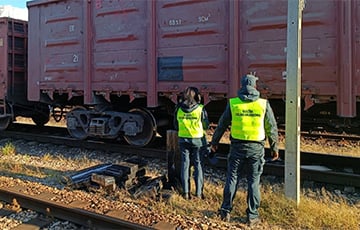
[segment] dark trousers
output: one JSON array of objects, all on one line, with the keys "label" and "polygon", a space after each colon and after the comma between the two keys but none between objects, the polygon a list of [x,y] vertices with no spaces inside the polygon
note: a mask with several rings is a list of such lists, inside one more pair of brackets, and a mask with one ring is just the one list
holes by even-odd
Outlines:
[{"label": "dark trousers", "polygon": [[264,155],[264,148],[262,144],[258,143],[232,143],[230,149],[228,156],[227,171],[227,176],[223,194],[223,201],[221,206],[221,210],[226,212],[230,212],[233,207],[233,201],[235,197],[239,180],[241,176],[240,175],[244,168],[244,166],[247,171],[247,203],[248,207],[246,211],[248,219],[253,219],[259,217],[258,209],[260,205],[261,198],[260,191],[260,177],[263,171],[263,166],[265,162]]},{"label": "dark trousers", "polygon": [[194,167],[194,178],[196,190],[195,195],[201,197],[203,188],[204,181],[203,168],[202,151],[201,153],[202,147],[202,142],[200,138],[179,138],[179,144],[181,159],[181,181],[183,193],[190,193],[190,166],[193,165]]}]

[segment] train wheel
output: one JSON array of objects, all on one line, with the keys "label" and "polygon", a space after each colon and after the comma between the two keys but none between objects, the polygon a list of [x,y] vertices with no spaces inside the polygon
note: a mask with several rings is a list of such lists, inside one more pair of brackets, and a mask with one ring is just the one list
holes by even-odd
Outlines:
[{"label": "train wheel", "polygon": [[[87,138],[88,134],[87,129],[88,131],[88,126],[89,120],[88,116],[86,114],[86,109],[82,107],[76,107],[66,114],[66,124],[69,134],[73,137],[82,140]],[[80,113],[83,112],[85,113]]]},{"label": "train wheel", "polygon": [[0,131],[2,131],[6,130],[11,123],[12,122],[12,118],[9,116],[4,117],[0,118]]},{"label": "train wheel", "polygon": [[[12,108],[7,102],[6,105],[6,110],[4,111],[5,108],[2,107],[0,110],[0,114],[2,115],[0,118],[0,131],[3,131],[7,129],[12,122],[13,121],[13,117],[11,116],[14,116]],[[6,115],[5,113],[6,111]]]},{"label": "train wheel", "polygon": [[124,138],[128,144],[136,146],[141,146],[139,147],[145,146],[149,144],[153,141],[156,136],[156,121],[154,117],[151,112],[145,109],[134,108],[136,109],[132,109],[128,112],[132,113],[139,114],[143,116],[144,120],[143,132],[135,136],[129,136],[125,135]]}]

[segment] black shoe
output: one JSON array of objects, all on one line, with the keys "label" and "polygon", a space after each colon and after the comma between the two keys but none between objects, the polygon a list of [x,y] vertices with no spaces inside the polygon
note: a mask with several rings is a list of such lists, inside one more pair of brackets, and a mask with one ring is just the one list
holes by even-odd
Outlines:
[{"label": "black shoe", "polygon": [[185,200],[190,200],[190,198],[189,193],[185,193],[184,192],[183,197]]},{"label": "black shoe", "polygon": [[252,219],[248,219],[247,223],[249,227],[254,227],[258,225],[261,221],[259,218],[256,218]]},{"label": "black shoe", "polygon": [[220,210],[219,212],[221,220],[223,221],[230,222],[230,213],[223,210]]}]

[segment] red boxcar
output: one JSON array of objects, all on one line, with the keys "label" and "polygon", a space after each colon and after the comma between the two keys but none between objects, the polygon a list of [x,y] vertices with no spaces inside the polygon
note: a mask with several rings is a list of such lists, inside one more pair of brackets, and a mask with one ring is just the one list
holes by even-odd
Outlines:
[{"label": "red boxcar", "polygon": [[0,19],[0,81],[1,85],[0,90],[0,130],[5,130],[17,116],[31,117],[36,124],[41,125],[45,124],[49,119],[49,109],[47,105],[34,102],[29,102],[27,99],[27,52],[28,54],[27,43],[28,33],[26,20],[25,21],[4,17]]},{"label": "red boxcar", "polygon": [[[28,2],[29,14],[29,79],[28,98],[32,101],[39,101],[62,107],[70,105],[81,105],[68,114],[68,129],[73,136],[84,138],[90,135],[115,137],[121,132],[130,144],[141,145],[147,144],[156,132],[167,126],[166,122],[181,91],[189,85],[199,88],[208,110],[223,109],[227,98],[235,96],[240,85],[240,76],[253,71],[259,78],[258,87],[263,97],[270,99],[279,115],[284,114],[286,64],[287,0],[215,0],[211,1],[169,0],[138,1],[124,0],[38,0]],[[308,0],[303,12],[302,55],[302,87],[303,109],[314,116],[325,119],[338,116],[348,118],[359,117],[359,106],[357,111],[356,104],[360,99],[359,47],[360,1]],[[136,105],[147,109],[133,109]]]}]

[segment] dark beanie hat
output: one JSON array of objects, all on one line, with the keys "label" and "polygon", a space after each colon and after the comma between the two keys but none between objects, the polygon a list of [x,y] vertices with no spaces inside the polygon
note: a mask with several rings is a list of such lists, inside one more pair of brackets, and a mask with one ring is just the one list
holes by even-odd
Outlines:
[{"label": "dark beanie hat", "polygon": [[248,75],[243,76],[241,80],[241,83],[242,87],[250,86],[254,87],[256,86],[256,82],[258,79],[259,78],[251,74],[246,74]]}]

